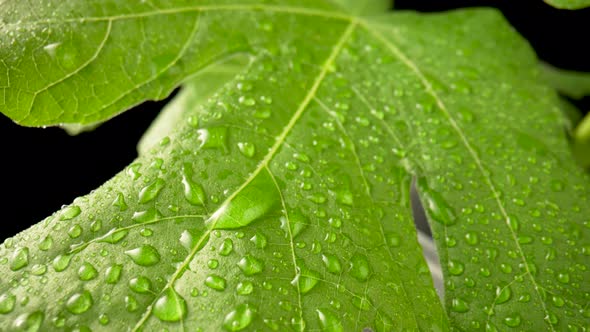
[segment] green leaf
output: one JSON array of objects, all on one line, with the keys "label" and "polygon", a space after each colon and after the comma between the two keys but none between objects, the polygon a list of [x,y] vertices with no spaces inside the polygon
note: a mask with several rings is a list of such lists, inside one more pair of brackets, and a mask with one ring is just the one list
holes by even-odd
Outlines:
[{"label": "green leaf", "polygon": [[544,80],[551,86],[564,95],[574,99],[579,99],[590,94],[590,73],[587,73],[565,70],[554,67],[548,64],[541,64],[541,72]]},{"label": "green leaf", "polygon": [[546,3],[557,8],[564,9],[572,10],[585,8],[590,6],[590,0],[544,0]]},{"label": "green leaf", "polygon": [[[319,330],[332,331],[449,330],[561,330],[587,327],[587,301],[590,296],[588,176],[574,164],[563,132],[559,98],[541,79],[533,52],[496,11],[476,9],[432,15],[400,13],[361,17],[339,11],[330,3],[319,1],[214,3],[174,0],[154,10],[152,2],[99,6],[89,1],[75,3],[51,2],[32,16],[21,1],[2,2],[8,32],[22,28],[18,40],[26,49],[8,66],[25,74],[10,80],[0,110],[31,125],[103,120],[142,100],[165,96],[171,89],[208,65],[245,53],[253,61],[214,83],[208,93],[191,80],[173,103],[173,115],[156,121],[166,136],[149,134],[158,144],[147,143],[137,161],[100,188],[4,243],[0,250],[0,289],[1,329],[184,330]],[[432,227],[444,270],[446,314],[439,302],[415,235],[410,206],[410,183],[415,176]],[[55,48],[58,64],[29,57],[47,39],[40,35],[44,26],[67,40]],[[23,86],[38,84],[39,72],[61,77],[37,96],[29,115]],[[62,71],[66,64],[57,51],[64,44],[83,65],[75,72]],[[109,89],[100,90],[100,83],[110,82]]]}]

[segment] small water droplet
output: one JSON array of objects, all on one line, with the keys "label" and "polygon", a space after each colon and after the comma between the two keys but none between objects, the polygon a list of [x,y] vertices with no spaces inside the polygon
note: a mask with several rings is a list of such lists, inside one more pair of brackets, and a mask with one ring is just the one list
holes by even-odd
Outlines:
[{"label": "small water droplet", "polygon": [[224,319],[223,324],[224,329],[228,331],[239,331],[243,330],[249,326],[254,318],[255,312],[248,303],[238,305],[233,311],[232,311],[227,314]]},{"label": "small water droplet", "polygon": [[506,302],[511,298],[512,294],[510,287],[506,286],[508,287],[497,287],[496,290],[496,298],[495,303],[497,304],[501,304]]},{"label": "small water droplet", "polygon": [[74,225],[68,230],[68,234],[70,238],[74,239],[77,238],[82,234],[83,230],[81,226],[77,224],[75,225]]},{"label": "small water droplet", "polygon": [[340,261],[337,256],[330,254],[323,254],[322,256],[322,260],[325,266],[327,271],[334,274],[340,274],[342,270],[342,267]]},{"label": "small water droplet", "polygon": [[455,312],[462,313],[469,311],[469,305],[463,300],[459,298],[453,298],[451,302],[451,310]]},{"label": "small water droplet", "polygon": [[129,312],[133,312],[137,310],[138,308],[138,303],[136,299],[132,296],[129,295],[124,298],[124,299],[126,310]]},{"label": "small water droplet", "polygon": [[265,235],[259,232],[257,232],[250,240],[254,243],[256,247],[262,249],[266,248],[267,244],[267,239]]},{"label": "small water droplet", "polygon": [[453,260],[449,260],[448,263],[448,270],[451,275],[455,275],[456,276],[461,275],[464,271],[464,265],[461,263],[457,261]]},{"label": "small water droplet", "polygon": [[127,210],[128,207],[125,201],[124,195],[122,193],[118,193],[117,196],[113,202],[112,205],[119,208],[120,211],[124,211]]},{"label": "small water droplet", "polygon": [[144,266],[152,266],[156,264],[160,261],[160,255],[157,250],[157,249],[150,245],[143,245],[137,248],[125,251],[125,254],[129,256],[137,265]]},{"label": "small water droplet", "polygon": [[506,317],[503,319],[504,324],[510,327],[516,327],[520,326],[521,322],[521,318],[519,314],[513,314],[513,315]]},{"label": "small water droplet", "polygon": [[48,235],[39,243],[38,247],[40,250],[45,251],[50,250],[53,245],[53,238],[49,235]]},{"label": "small water droplet", "polygon": [[68,311],[74,314],[81,314],[87,311],[91,308],[93,304],[93,300],[92,296],[89,291],[83,290],[82,292],[76,293],[69,297],[66,303],[66,307]]},{"label": "small water droplet", "polygon": [[60,255],[56,256],[52,263],[53,267],[56,272],[59,272],[63,271],[69,266],[72,256],[71,254],[66,254],[64,255]]},{"label": "small water droplet", "polygon": [[187,313],[187,306],[185,301],[183,297],[178,294],[173,288],[169,287],[163,293],[158,299],[155,304],[153,309],[154,315],[162,321],[173,322],[179,321],[185,317]]}]

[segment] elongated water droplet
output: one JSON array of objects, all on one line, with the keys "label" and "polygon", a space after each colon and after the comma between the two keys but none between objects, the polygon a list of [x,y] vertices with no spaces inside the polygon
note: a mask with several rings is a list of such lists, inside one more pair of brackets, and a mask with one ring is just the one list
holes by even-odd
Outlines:
[{"label": "elongated water droplet", "polygon": [[240,304],[232,311],[227,314],[224,319],[223,324],[224,329],[228,331],[239,331],[243,330],[248,327],[251,323],[254,317],[255,313],[249,304]]},{"label": "elongated water droplet", "polygon": [[119,280],[121,275],[122,269],[122,265],[120,264],[116,264],[107,268],[105,272],[105,282],[109,284],[116,284]]},{"label": "elongated water droplet", "polygon": [[92,296],[89,291],[83,290],[82,292],[76,293],[69,297],[66,303],[66,307],[68,311],[74,314],[81,314],[87,311],[91,308],[93,304],[93,300]]},{"label": "elongated water droplet", "polygon": [[162,216],[161,214],[155,207],[152,207],[148,209],[147,210],[134,212],[133,217],[132,215],[132,220],[137,223],[143,223],[152,222],[163,217]]},{"label": "elongated water droplet", "polygon": [[230,238],[226,238],[223,242],[220,248],[219,253],[222,256],[228,256],[233,250],[233,242]]},{"label": "elongated water droplet", "polygon": [[124,229],[119,229],[113,228],[107,233],[101,237],[98,241],[99,242],[114,244],[118,243],[126,237],[128,233],[128,230]]},{"label": "elongated water droplet", "polygon": [[160,261],[160,255],[157,250],[157,249],[150,245],[142,245],[140,247],[126,251],[125,250],[125,254],[129,256],[137,265],[144,266],[152,266],[156,264]]},{"label": "elongated water droplet", "polygon": [[182,183],[184,188],[183,193],[186,200],[192,205],[204,205],[205,201],[205,193],[203,189],[200,185],[192,181],[193,175],[193,171],[191,165],[187,163],[183,165],[183,172]]},{"label": "elongated water droplet", "polygon": [[265,215],[277,201],[279,196],[276,191],[276,187],[273,180],[268,171],[264,170],[234,196],[229,198],[206,222],[209,228],[214,229],[230,229],[243,227],[249,224]]},{"label": "elongated water droplet", "polygon": [[162,321],[173,322],[179,321],[185,317],[187,313],[187,306],[185,301],[183,297],[178,294],[173,288],[170,287],[165,290],[163,294],[159,297],[154,306],[154,315]]},{"label": "elongated water droplet", "polygon": [[165,185],[165,181],[161,178],[157,178],[157,179],[143,188],[141,190],[138,197],[140,203],[147,203],[151,201],[156,198]]},{"label": "elongated water droplet", "polygon": [[442,195],[437,192],[430,189],[427,183],[425,178],[420,178],[417,183],[418,185],[419,191],[423,200],[424,206],[427,211],[429,216],[434,220],[444,225],[449,226],[455,224],[456,220],[456,215],[453,209],[442,196]]}]

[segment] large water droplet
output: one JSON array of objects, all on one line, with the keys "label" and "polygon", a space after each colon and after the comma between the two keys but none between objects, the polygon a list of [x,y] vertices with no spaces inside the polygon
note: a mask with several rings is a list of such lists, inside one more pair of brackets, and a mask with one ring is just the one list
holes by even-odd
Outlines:
[{"label": "large water droplet", "polygon": [[14,321],[13,325],[16,331],[36,332],[40,331],[41,325],[44,319],[44,314],[40,311],[36,311],[32,313],[21,314]]},{"label": "large water droplet", "polygon": [[349,271],[351,276],[360,281],[367,281],[371,273],[370,266],[366,256],[361,254],[355,254],[351,259],[349,264]]},{"label": "large water droplet", "polygon": [[187,313],[187,306],[184,298],[179,295],[173,288],[170,287],[165,290],[163,294],[159,297],[154,306],[154,315],[158,318],[163,321],[172,322],[179,321],[185,317]]},{"label": "large water droplet", "polygon": [[236,307],[236,309],[228,313],[225,317],[223,323],[223,327],[228,331],[240,331],[248,327],[251,323],[254,317],[255,313],[249,304],[241,304]]},{"label": "large water droplet", "polygon": [[14,308],[16,301],[16,297],[14,294],[6,293],[5,293],[0,296],[0,314],[6,314],[12,312]]},{"label": "large water droplet", "polygon": [[133,291],[141,294],[150,292],[152,287],[151,282],[149,278],[142,276],[138,276],[140,277],[136,277],[129,280],[129,288]]},{"label": "large water droplet", "polygon": [[62,210],[60,220],[70,220],[78,216],[81,212],[81,208],[75,205],[71,205]]},{"label": "large water droplet", "polygon": [[160,261],[160,255],[157,250],[157,249],[150,245],[142,245],[140,247],[126,251],[125,250],[125,254],[129,256],[135,263],[141,266],[152,266],[156,264]]},{"label": "large water droplet", "polygon": [[93,300],[92,296],[89,291],[83,290],[82,292],[76,293],[69,298],[66,303],[66,307],[68,311],[74,314],[81,314],[87,311],[91,308],[93,304]]},{"label": "large water droplet", "polygon": [[229,198],[206,222],[211,229],[228,229],[239,228],[247,225],[266,214],[277,201],[279,196],[276,190],[274,182],[268,171],[265,170],[260,173],[234,196]]},{"label": "large water droplet", "polygon": [[78,271],[78,275],[80,279],[80,280],[85,281],[91,280],[96,278],[98,274],[97,270],[90,263],[86,262],[81,265]]},{"label": "large water droplet", "polygon": [[248,254],[249,255],[244,256],[237,264],[238,266],[244,274],[244,275],[249,276],[262,272],[264,268],[264,263],[260,260],[253,256]]},{"label": "large water droplet", "polygon": [[116,264],[107,268],[105,272],[105,282],[109,284],[116,284],[119,280],[121,275],[122,269],[122,265],[118,264]]},{"label": "large water droplet", "polygon": [[419,191],[424,202],[424,206],[427,211],[429,216],[434,220],[442,224],[447,226],[452,225],[456,222],[456,217],[455,213],[453,209],[442,196],[442,195],[437,192],[430,189],[427,183],[425,178],[420,178],[417,183],[418,185]]},{"label": "large water droplet", "polygon": [[323,332],[343,332],[344,330],[341,322],[339,318],[332,311],[325,309],[315,309]]},{"label": "large water droplet", "polygon": [[325,266],[327,271],[334,274],[338,274],[337,275],[341,273],[342,269],[340,261],[337,256],[330,254],[325,254],[323,255],[322,256],[322,260]]},{"label": "large water droplet", "polygon": [[205,285],[213,289],[218,291],[222,291],[225,290],[226,286],[226,280],[223,278],[217,275],[209,275],[205,280]]},{"label": "large water droplet", "polygon": [[185,198],[190,204],[195,205],[204,205],[205,201],[205,193],[203,189],[200,185],[192,181],[193,175],[193,171],[191,165],[187,163],[183,165],[183,172],[182,183],[184,188],[183,193]]},{"label": "large water droplet", "polygon": [[14,271],[20,270],[21,269],[25,267],[29,264],[29,249],[26,247],[20,247],[15,250],[12,255],[10,263],[10,269]]}]

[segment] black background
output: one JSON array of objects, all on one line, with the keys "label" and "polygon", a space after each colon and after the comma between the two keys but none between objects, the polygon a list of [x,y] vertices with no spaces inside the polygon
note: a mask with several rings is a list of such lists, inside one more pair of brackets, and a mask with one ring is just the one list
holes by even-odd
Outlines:
[{"label": "black background", "polygon": [[[86,194],[99,186],[131,162],[136,156],[136,143],[166,101],[146,103],[120,115],[92,132],[73,137],[58,128],[39,129],[19,127],[4,116],[0,116],[0,240],[27,228],[60,208],[61,204],[68,204],[76,197]],[[555,9],[545,4],[541,0],[465,1],[444,0],[396,0],[396,8],[424,11],[440,11],[463,7],[488,6],[499,8],[511,23],[532,45],[542,60],[562,68],[577,70],[590,71],[590,48],[586,49],[590,34],[590,10],[568,11]],[[590,109],[590,102],[588,98],[576,103],[586,110]]]}]

